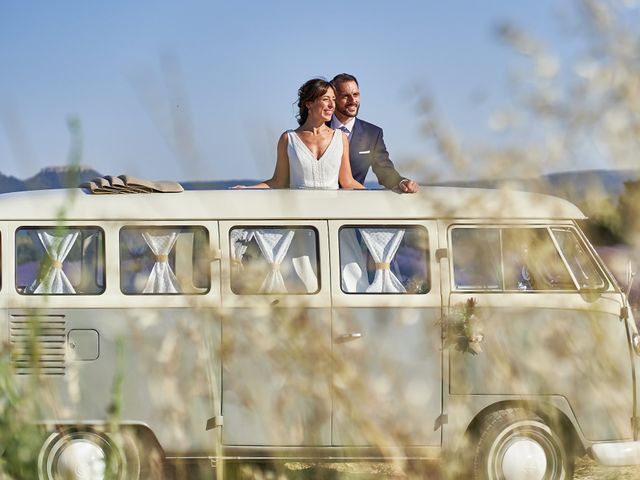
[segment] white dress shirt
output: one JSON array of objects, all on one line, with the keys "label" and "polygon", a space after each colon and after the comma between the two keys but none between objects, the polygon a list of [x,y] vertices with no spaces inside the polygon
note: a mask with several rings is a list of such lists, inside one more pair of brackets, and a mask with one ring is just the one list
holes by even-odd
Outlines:
[{"label": "white dress shirt", "polygon": [[355,117],[350,118],[349,121],[344,124],[338,120],[336,116],[334,114],[332,117],[331,124],[331,128],[336,129],[334,130],[343,129],[340,127],[344,127],[349,131],[348,136],[349,138],[351,134],[354,126],[355,121]]}]

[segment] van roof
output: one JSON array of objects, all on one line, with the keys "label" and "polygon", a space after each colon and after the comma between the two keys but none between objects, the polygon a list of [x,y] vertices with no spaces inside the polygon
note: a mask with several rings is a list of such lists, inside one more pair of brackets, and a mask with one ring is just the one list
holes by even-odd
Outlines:
[{"label": "van roof", "polygon": [[582,219],[586,218],[579,208],[566,200],[547,195],[509,190],[451,187],[436,187],[422,186],[417,194],[400,194],[386,190],[351,191],[347,190],[256,190],[252,189],[187,191],[179,193],[117,194],[95,195],[81,189],[64,189],[17,192],[0,195],[0,220],[49,220],[60,218],[71,220],[185,220],[194,219],[381,219],[455,218],[460,219]]}]

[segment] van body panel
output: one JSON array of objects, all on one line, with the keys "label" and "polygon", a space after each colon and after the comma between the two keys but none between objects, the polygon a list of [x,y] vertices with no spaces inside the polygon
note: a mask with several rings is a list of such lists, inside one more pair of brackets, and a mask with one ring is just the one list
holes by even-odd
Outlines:
[{"label": "van body panel", "polygon": [[[191,309],[90,309],[9,310],[9,317],[31,320],[35,329],[51,318],[64,319],[65,339],[64,375],[44,375],[41,409],[43,422],[107,423],[113,420],[150,426],[165,451],[215,451],[214,435],[205,429],[208,419],[218,414],[221,383],[221,364],[218,354],[220,342],[220,322],[216,318]],[[99,335],[99,356],[94,360],[75,359],[74,350],[82,347],[69,341],[69,331],[92,330]],[[36,339],[37,347],[42,349],[45,344]],[[31,375],[18,376],[26,382]]]},{"label": "van body panel", "polygon": [[331,321],[329,309],[243,309],[237,308],[224,314],[222,331],[223,372],[222,413],[225,419],[221,439],[225,445],[286,446],[331,446]]},{"label": "van body panel", "polygon": [[[451,394],[529,395],[552,392],[566,397],[579,420],[580,428],[588,440],[608,440],[616,438],[631,438],[632,392],[631,375],[624,328],[615,316],[588,313],[589,319],[585,320],[585,315],[568,310],[534,310],[526,311],[506,309],[500,312],[481,310],[478,314],[487,316],[482,354],[475,356],[459,352],[451,352],[450,360]],[[493,328],[502,331],[498,337],[490,333]],[[530,334],[532,330],[544,333],[540,336]],[[591,355],[587,363],[584,355]]]},{"label": "van body panel", "polygon": [[441,382],[432,380],[440,377],[442,352],[441,338],[440,309],[435,307],[395,309],[381,308],[335,309],[333,317],[333,346],[336,359],[333,375],[333,387],[332,444],[336,446],[440,446],[441,434],[437,421],[442,412],[442,397]]}]

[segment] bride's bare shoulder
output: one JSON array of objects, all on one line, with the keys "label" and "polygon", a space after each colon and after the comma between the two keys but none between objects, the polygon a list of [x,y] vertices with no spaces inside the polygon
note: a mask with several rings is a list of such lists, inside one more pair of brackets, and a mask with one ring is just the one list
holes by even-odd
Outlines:
[{"label": "bride's bare shoulder", "polygon": [[279,140],[279,141],[283,141],[287,142],[288,141],[289,133],[294,131],[292,130],[286,130],[280,135]]}]

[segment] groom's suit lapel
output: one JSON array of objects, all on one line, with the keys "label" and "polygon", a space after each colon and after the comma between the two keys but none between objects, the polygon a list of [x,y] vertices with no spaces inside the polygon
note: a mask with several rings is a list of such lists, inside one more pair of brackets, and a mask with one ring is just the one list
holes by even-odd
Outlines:
[{"label": "groom's suit lapel", "polygon": [[364,133],[363,129],[363,125],[361,121],[356,117],[351,134],[350,139],[356,142],[360,139],[361,135]]},{"label": "groom's suit lapel", "polygon": [[349,141],[349,150],[350,160],[353,176],[359,181],[364,184],[366,176],[371,164],[372,155],[370,142],[369,133],[365,123],[356,118],[354,123],[352,132]]},{"label": "groom's suit lapel", "polygon": [[[350,161],[354,178],[358,179],[363,182],[370,165],[372,156],[368,153],[362,154],[359,152],[368,150],[371,146],[367,145],[368,139],[368,133],[364,123],[356,117],[352,131],[349,137],[349,151]],[[331,122],[327,122],[326,125],[331,127]],[[361,176],[363,178],[357,178]]]},{"label": "groom's suit lapel", "polygon": [[356,117],[351,134],[349,139],[350,151],[350,158],[352,159],[352,163],[359,161],[359,145],[361,142],[364,133],[363,126],[362,122]]}]

